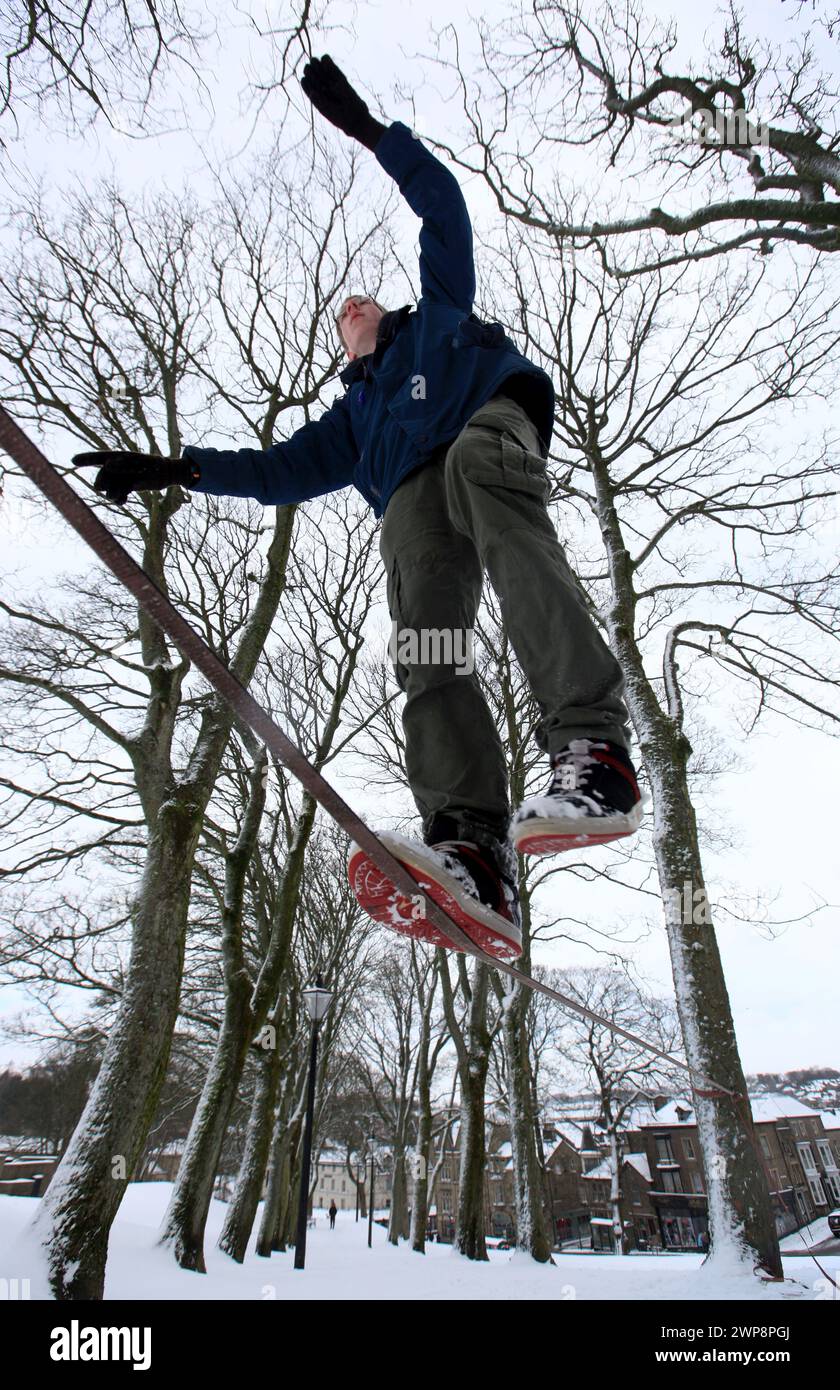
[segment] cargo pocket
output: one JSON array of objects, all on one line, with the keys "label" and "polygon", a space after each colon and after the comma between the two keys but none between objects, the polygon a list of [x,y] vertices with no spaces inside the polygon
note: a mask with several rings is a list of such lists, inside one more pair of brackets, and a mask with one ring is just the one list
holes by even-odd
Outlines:
[{"label": "cargo pocket", "polygon": [[509,489],[530,494],[547,503],[551,490],[545,462],[540,455],[530,452],[510,434],[479,425],[470,427],[461,465],[462,476],[477,484]]},{"label": "cargo pocket", "polygon": [[397,650],[399,643],[399,633],[402,626],[401,615],[401,581],[397,556],[391,556],[387,569],[387,582],[386,587],[388,607],[391,620],[388,641],[388,653],[397,682],[401,690],[405,693],[407,682],[407,672],[397,659]]}]

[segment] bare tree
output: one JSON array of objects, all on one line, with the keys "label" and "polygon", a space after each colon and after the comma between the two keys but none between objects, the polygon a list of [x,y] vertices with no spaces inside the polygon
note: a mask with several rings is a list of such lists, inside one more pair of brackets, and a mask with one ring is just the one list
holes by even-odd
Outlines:
[{"label": "bare tree", "polygon": [[[809,31],[779,53],[749,37],[732,0],[717,52],[707,53],[700,73],[668,70],[677,39],[676,23],[651,19],[637,0],[619,6],[611,0],[591,8],[555,0],[541,0],[494,29],[482,21],[478,28],[491,96],[475,95],[484,74],[468,82],[455,61],[436,57],[446,69],[454,65],[478,161],[448,151],[461,165],[483,175],[504,214],[561,242],[602,245],[612,238],[635,238],[628,262],[605,262],[616,275],[637,275],[653,267],[708,258],[746,247],[765,255],[784,241],[827,252],[840,250],[840,159],[836,121],[837,91],[830,74],[820,70]],[[659,205],[609,216],[579,214],[560,179],[551,187],[534,172],[551,164],[558,152],[592,148],[606,172],[622,169],[617,195],[626,202],[626,189],[668,188],[674,210]],[[654,233],[644,256],[637,255],[636,239],[643,232]],[[512,149],[512,130],[521,116],[528,129]],[[692,204],[684,211],[679,196],[685,188]],[[487,107],[490,102],[499,113],[492,122]]]},{"label": "bare tree", "polygon": [[[224,1015],[213,1058],[164,1223],[162,1242],[170,1245],[182,1266],[204,1271],[203,1234],[228,1115],[237,1094],[247,1051],[263,1033],[271,1010],[275,1036],[285,1009],[282,980],[289,961],[307,850],[315,821],[316,804],[308,793],[298,798],[292,780],[277,767],[279,797],[272,811],[265,812],[267,759],[252,732],[243,727],[239,732],[254,761],[248,787],[234,793],[245,807],[240,830],[232,844],[224,825],[206,825],[205,840],[224,856],[225,883],[212,885],[223,928],[222,944],[225,975]],[[334,756],[343,707],[363,640],[361,635],[380,576],[372,561],[373,530],[362,508],[342,497],[322,503],[319,516],[298,517],[281,614],[287,636],[276,652],[266,652],[265,705],[282,710],[284,725],[319,770]],[[266,1085],[254,1107],[268,1116],[280,1074],[277,1057],[268,1058],[257,1074]],[[254,1220],[250,1195],[233,1246],[238,1251]],[[268,1152],[253,1146],[249,1159],[261,1179]],[[271,1120],[252,1121],[268,1146]],[[352,741],[353,729],[343,730],[341,745]],[[246,940],[245,916],[253,920]],[[251,1195],[256,1188],[256,1178],[247,1185]]]},{"label": "bare tree", "polygon": [[[68,228],[54,231],[37,203],[23,224],[40,251],[37,263],[23,250],[1,281],[6,307],[0,343],[5,397],[23,415],[63,428],[88,446],[121,446],[177,457],[191,406],[187,389],[198,391],[211,373],[203,364],[206,335],[241,346],[235,327],[251,286],[253,362],[240,358],[240,416],[263,447],[286,425],[285,412],[313,405],[338,364],[327,308],[334,294],[332,266],[355,247],[342,213],[346,187],[336,171],[309,177],[310,200],[302,220],[292,204],[274,204],[274,234],[280,246],[269,297],[260,293],[259,266],[237,234],[236,218],[227,223],[228,275],[201,276],[194,206],[162,198],[145,218],[117,192],[78,199]],[[96,746],[116,750],[122,779],[134,792],[132,833],[141,851],[142,879],[128,907],[133,942],[119,1009],[85,1113],[37,1215],[38,1234],[48,1250],[51,1284],[58,1298],[101,1297],[108,1229],[142,1150],[165,1070],[177,1011],[194,857],[231,729],[232,715],[216,697],[191,693],[185,662],[175,658],[159,629],[99,581],[120,617],[103,640],[100,629],[50,628],[37,609],[20,620],[53,635],[44,648],[40,671],[22,661],[1,670],[8,689],[25,690],[47,719],[54,709],[68,710],[94,734]],[[200,615],[202,630],[246,686],[259,662],[282,594],[295,509],[279,508],[268,545],[260,546],[261,574],[248,581],[243,566],[215,560],[216,596],[209,604],[201,566],[172,567],[172,539],[188,496],[177,486],[108,512],[115,530],[138,540],[143,566],[161,587]],[[207,500],[198,527],[206,561],[214,546],[214,522],[232,513],[226,505]],[[133,693],[138,679],[148,681],[152,694],[131,700],[115,683],[108,663],[119,657]],[[253,534],[246,551],[256,548],[258,508],[237,504],[233,532],[243,544],[245,520]],[[267,391],[261,382],[262,356],[270,331],[278,333],[278,361]],[[305,248],[304,263],[322,268],[302,282],[288,250],[296,242]],[[118,712],[127,704],[141,717],[138,731],[125,732]],[[69,636],[80,656],[73,670],[60,659],[61,643]],[[95,786],[87,786],[72,809],[82,818],[95,800]],[[107,389],[115,376],[129,383],[127,399]],[[306,321],[306,361],[297,355],[299,325]],[[207,225],[224,225],[222,206]],[[204,388],[205,419],[214,396]]]},{"label": "bare tree", "polygon": [[[609,1144],[611,1173],[610,1203],[612,1207],[614,1246],[617,1255],[627,1252],[628,1241],[622,1218],[621,1165],[623,1158],[621,1132],[626,1126],[626,1117],[641,1097],[651,1097],[661,1090],[668,1094],[681,1086],[681,1074],[660,1058],[591,1019],[569,1013],[562,1025],[562,1047],[573,1052],[600,1100],[603,1131]],[[671,1006],[641,990],[629,972],[597,968],[551,972],[556,987],[591,1011],[647,1039],[663,1051],[671,1052],[679,1037],[679,1023]]]},{"label": "bare tree", "polygon": [[[833,304],[822,301],[809,271],[773,316],[757,324],[746,311],[758,289],[753,281],[707,285],[703,296],[681,294],[685,325],[664,344],[664,362],[654,344],[659,316],[686,286],[654,279],[626,296],[624,281],[616,293],[564,265],[535,315],[552,324],[554,342],[567,348],[552,364],[560,384],[560,495],[598,520],[607,567],[597,579],[607,632],[626,675],[628,700],[657,808],[654,840],[685,1045],[695,1077],[711,1077],[726,1090],[696,1090],[701,1140],[709,1165],[724,1175],[711,1216],[722,1241],[726,1229],[772,1273],[780,1268],[763,1171],[757,1155],[730,1007],[708,905],[689,779],[688,701],[700,693],[699,670],[679,673],[679,650],[749,683],[755,693],[747,728],[769,707],[829,731],[837,722],[837,676],[832,634],[837,631],[837,565],[809,553],[809,529],[832,489],[832,469],[824,454],[795,448],[791,459],[756,458],[754,439],[760,413],[818,386],[826,355],[834,350]],[[664,643],[662,676],[651,674],[644,654],[655,631]],[[706,569],[702,556],[715,551],[715,534],[727,536],[731,560]]]},{"label": "bare tree", "polygon": [[417,1132],[415,1144],[415,1167],[414,1198],[411,1211],[411,1241],[414,1252],[424,1253],[428,1219],[428,1197],[433,1188],[429,1170],[435,1134],[432,1093],[431,1088],[441,1054],[449,1039],[440,1019],[435,1017],[436,989],[443,958],[439,948],[430,962],[412,943],[411,965],[420,1016],[420,1033],[417,1052]]},{"label": "bare tree", "polygon": [[[327,823],[310,840],[297,905],[298,919],[293,946],[277,984],[277,997],[257,1053],[258,1065],[242,1160],[235,1188],[217,1244],[238,1263],[243,1261],[257,1210],[270,1153],[277,1143],[276,1120],[278,1094],[284,1087],[294,1098],[291,1107],[281,1101],[279,1108],[296,1143],[289,1153],[287,1219],[295,1214],[303,1164],[300,1143],[306,1101],[309,1060],[309,1021],[302,1006],[301,990],[320,971],[334,998],[319,1032],[319,1052],[314,1121],[315,1136],[322,1142],[327,1132],[330,1101],[357,1053],[359,1030],[355,1023],[355,1005],[364,981],[375,962],[375,946],[343,870],[347,852],[347,836]],[[265,1215],[260,1235],[261,1253],[266,1253],[267,1221]],[[301,1034],[301,1046],[289,1046]],[[317,1154],[312,1185],[317,1179]]]},{"label": "bare tree", "polygon": [[[179,0],[30,0],[24,5],[4,4],[0,10],[0,131],[4,121],[16,122],[17,112],[34,108],[41,122],[55,110],[73,131],[91,124],[99,117],[116,126],[127,116],[138,131],[149,133],[150,124],[160,118],[149,103],[171,65],[182,79],[188,74],[199,77],[194,61],[212,30],[199,28],[199,14],[188,15]],[[201,14],[201,25],[207,26],[207,12]]]}]

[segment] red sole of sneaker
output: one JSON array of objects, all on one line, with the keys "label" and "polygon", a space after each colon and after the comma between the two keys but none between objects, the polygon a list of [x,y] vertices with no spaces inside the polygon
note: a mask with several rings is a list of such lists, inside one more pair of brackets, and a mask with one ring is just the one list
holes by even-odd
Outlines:
[{"label": "red sole of sneaker", "polygon": [[515,838],[515,847],[519,853],[534,856],[543,856],[581,848],[603,844],[621,838],[625,838],[636,832],[632,831],[621,831],[606,835],[582,834],[577,835],[550,833],[545,833]]},{"label": "red sole of sneaker", "polygon": [[[351,888],[364,911],[382,925],[403,935],[451,950],[463,953],[463,949],[444,936],[423,914],[422,897],[414,903],[398,892],[391,881],[362,850],[357,849],[348,862],[348,874]],[[521,948],[493,933],[486,925],[466,911],[459,901],[426,873],[396,855],[399,861],[430,897],[439,905],[486,955],[505,961],[519,959]]]}]

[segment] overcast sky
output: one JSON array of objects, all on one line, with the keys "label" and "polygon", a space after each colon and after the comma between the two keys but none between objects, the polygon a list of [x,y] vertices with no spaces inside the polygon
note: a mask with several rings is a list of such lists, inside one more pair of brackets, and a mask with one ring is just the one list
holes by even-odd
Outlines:
[{"label": "overcast sky", "polygon": [[[733,849],[704,854],[712,904],[736,885],[745,893],[775,898],[773,917],[799,916],[816,902],[840,903],[837,844],[838,744],[772,716],[745,745],[727,709],[713,707],[705,714],[732,750],[732,772],[721,776],[701,803],[701,821],[730,832]],[[840,954],[840,911],[835,907],[771,935],[761,924],[731,924],[719,914],[718,932],[745,1070],[783,1070],[811,1065],[840,1065],[835,1012]],[[214,108],[194,106],[194,129],[141,142],[99,126],[74,139],[27,124],[25,170],[49,175],[54,191],[78,178],[84,185],[112,171],[127,192],[166,186],[210,193],[204,156],[241,161],[269,142],[274,109],[268,102],[252,134],[253,115],[239,112],[246,72],[259,70],[265,54],[241,15],[233,24],[220,17],[221,42],[208,48],[205,75]],[[329,7],[330,17],[347,22],[315,50],[328,51],[369,98],[379,114],[416,124],[418,131],[457,143],[458,109],[443,104],[431,86],[432,71],[410,56],[431,49],[430,29],[454,22],[467,48],[472,13],[508,15],[512,8],[492,2],[474,7],[452,0],[422,0],[408,7],[387,3]],[[61,520],[46,521],[29,506],[30,488],[12,484],[0,505],[0,570],[4,591],[15,596],[59,571],[88,566],[92,558]],[[639,935],[636,903],[595,883],[562,885],[562,906],[606,925],[618,916],[632,936]],[[649,911],[649,931],[632,950],[633,960],[650,987],[664,994],[673,990],[662,916]],[[790,36],[794,5],[780,0],[751,0],[741,6],[748,30],[782,43]],[[698,54],[714,14],[708,7],[658,2],[647,9],[679,18],[680,46],[672,66],[686,53]],[[592,954],[580,946],[541,947],[535,962],[555,966],[594,963]],[[471,211],[482,224],[492,226],[494,206],[478,180],[462,180]],[[0,1042],[0,1063],[23,1065],[34,1058],[19,1042]],[[0,1023],[25,1003],[18,991],[7,990],[0,1000]],[[419,88],[414,122],[408,105],[395,96],[396,85]],[[407,208],[400,216],[407,246],[416,245],[417,221]],[[377,807],[354,791],[348,797],[375,822]],[[52,437],[57,459],[67,459],[74,448]],[[826,40],[821,49],[837,71],[837,49]],[[371,156],[372,178],[389,183]],[[602,184],[598,169],[591,169],[593,195]],[[15,242],[12,229],[0,233],[4,247]],[[20,146],[11,152],[22,168]],[[270,5],[274,18],[287,8]]]}]

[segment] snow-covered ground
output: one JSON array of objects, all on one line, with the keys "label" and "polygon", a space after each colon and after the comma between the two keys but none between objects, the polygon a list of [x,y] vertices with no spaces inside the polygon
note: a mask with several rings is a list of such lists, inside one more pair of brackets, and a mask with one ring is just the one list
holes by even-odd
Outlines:
[{"label": "snow-covered ground", "polygon": [[[307,1232],[306,1270],[293,1269],[293,1250],[264,1259],[253,1254],[253,1236],[243,1265],[238,1265],[215,1247],[227,1207],[214,1200],[207,1225],[205,1275],[179,1269],[168,1251],[157,1246],[159,1229],[173,1187],[170,1183],[130,1183],[111,1233],[105,1290],[107,1300],[511,1300],[709,1300],[802,1301],[830,1299],[835,1291],[812,1261],[794,1257],[785,1263],[785,1283],[762,1286],[752,1275],[722,1256],[703,1263],[702,1254],[609,1256],[586,1252],[555,1254],[553,1266],[540,1266],[522,1252],[492,1250],[487,1263],[467,1261],[450,1246],[430,1244],[425,1257],[414,1253],[407,1242],[390,1246],[384,1228],[373,1224],[373,1249],[367,1249],[367,1222],[356,1222],[353,1212],[340,1212],[332,1232],[325,1212],[316,1212],[316,1225]],[[43,1255],[27,1230],[40,1199],[0,1195],[0,1278],[28,1279],[31,1300],[49,1298]],[[826,1255],[819,1261],[831,1278],[840,1282],[840,1255]]]},{"label": "snow-covered ground", "polygon": [[822,1242],[836,1239],[828,1224],[827,1217],[823,1216],[782,1238],[780,1242],[781,1251],[801,1251],[808,1247],[818,1246]]}]

